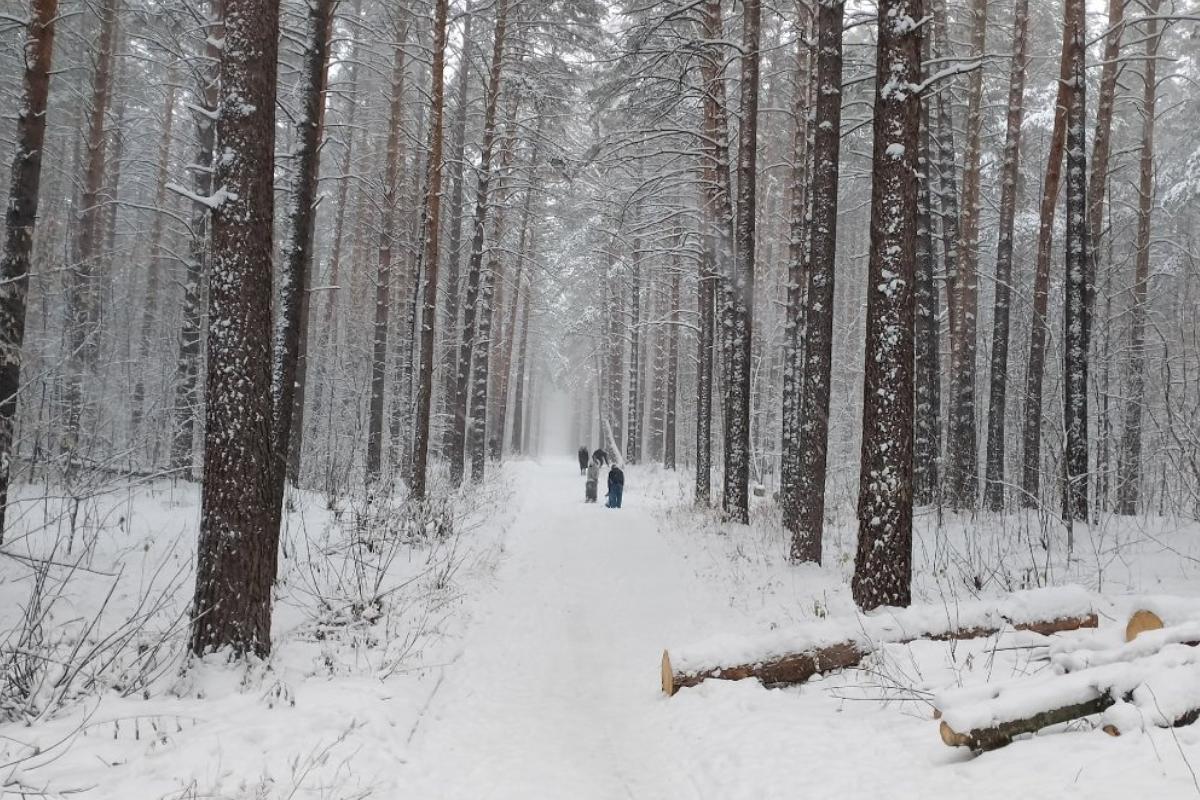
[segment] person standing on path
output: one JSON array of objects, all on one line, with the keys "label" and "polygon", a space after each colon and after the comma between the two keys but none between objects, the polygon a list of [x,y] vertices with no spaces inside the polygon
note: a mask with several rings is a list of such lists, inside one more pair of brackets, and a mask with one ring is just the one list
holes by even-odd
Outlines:
[{"label": "person standing on path", "polygon": [[599,461],[593,458],[588,466],[586,471],[585,492],[585,503],[593,503],[597,501],[598,481],[599,477],[600,465]]},{"label": "person standing on path", "polygon": [[584,475],[586,471],[589,461],[588,449],[586,445],[580,447],[577,454],[580,468],[580,474]]},{"label": "person standing on path", "polygon": [[621,507],[624,483],[624,475],[619,466],[613,465],[610,469],[607,476],[608,488],[606,507],[619,509]]}]

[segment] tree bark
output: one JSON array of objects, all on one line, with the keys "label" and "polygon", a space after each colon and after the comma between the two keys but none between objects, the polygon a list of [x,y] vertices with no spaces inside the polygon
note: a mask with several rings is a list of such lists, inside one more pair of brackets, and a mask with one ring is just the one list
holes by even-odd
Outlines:
[{"label": "tree bark", "polygon": [[757,141],[761,24],[761,0],[744,0],[740,95],[741,102],[738,144],[737,195],[734,240],[736,251],[731,289],[732,295],[728,322],[731,339],[726,386],[728,410],[725,422],[725,461],[723,510],[732,521],[747,525],[749,517],[751,376],[755,281],[757,194]]},{"label": "tree bark", "polygon": [[[697,503],[707,505],[711,498],[711,445],[712,387],[716,382],[716,355],[720,352],[722,363],[727,360],[729,338],[723,325],[718,333],[718,325],[724,322],[729,302],[730,277],[734,269],[734,217],[731,192],[728,133],[728,112],[724,79],[723,26],[720,0],[704,0],[701,36],[706,41],[699,58],[703,96],[702,120],[703,154],[702,180],[705,197],[704,207],[711,221],[705,225],[706,252],[701,263],[701,295],[708,291],[712,308],[711,334],[701,336],[702,344],[710,349],[708,369],[704,369],[705,354],[701,354],[702,371],[707,373],[708,383],[701,386],[701,407],[708,410],[701,413],[697,433]],[[723,390],[722,407],[727,412],[728,392]],[[723,378],[723,384],[729,383],[727,373]],[[709,274],[703,274],[707,265]]]},{"label": "tree bark", "polygon": [[94,369],[99,347],[99,301],[97,285],[101,277],[99,259],[104,209],[102,196],[107,153],[106,114],[111,91],[110,84],[116,37],[118,0],[105,0],[99,11],[100,30],[96,49],[91,101],[88,113],[87,153],[77,230],[76,262],[72,270],[68,290],[69,343],[68,376],[65,397],[67,416],[64,427],[64,450],[72,453],[81,443],[85,396],[85,374]]},{"label": "tree bark", "polygon": [[881,0],[879,10],[874,131],[870,252],[869,262],[861,457],[858,506],[859,532],[852,592],[856,604],[865,611],[881,605],[908,606],[911,598],[913,375],[913,297],[917,194],[916,171],[920,101],[913,88],[919,84],[922,71],[920,41],[921,0]]},{"label": "tree bark", "polygon": [[[1067,84],[1066,145],[1065,256],[1066,278],[1064,325],[1064,409],[1066,484],[1064,519],[1083,521],[1088,520],[1089,474],[1088,451],[1088,373],[1089,365],[1091,288],[1086,223],[1087,216],[1086,157],[1086,52],[1087,38],[1084,0],[1067,0],[1065,12],[1070,69]],[[1068,553],[1072,549],[1073,537],[1068,529]]]},{"label": "tree bark", "polygon": [[[202,301],[210,256],[210,239],[211,211],[206,204],[198,202],[193,205],[192,233],[185,273],[182,318],[176,374],[176,393],[170,467],[187,480],[193,477],[194,430],[201,403],[199,371],[204,323]],[[213,189],[213,162],[216,139],[215,115],[217,111],[221,50],[218,43],[223,39],[224,0],[209,0],[205,42],[205,57],[208,67],[199,71],[198,95],[204,106],[194,111],[197,128],[197,149],[192,190],[198,197],[209,197]]]},{"label": "tree bark", "polygon": [[454,410],[451,421],[454,430],[450,455],[451,478],[456,483],[461,482],[464,474],[469,431],[474,422],[469,418],[469,401],[470,375],[476,347],[480,346],[478,324],[481,281],[483,277],[485,243],[498,103],[501,86],[507,4],[507,0],[499,0],[493,38],[493,48],[478,171],[472,238],[465,301],[463,309],[463,327],[456,362],[456,380]]},{"label": "tree bark", "polygon": [[[993,636],[1002,631],[1003,627],[992,625],[977,625],[963,628],[952,626],[911,636],[903,634],[856,638],[849,636],[843,641],[828,642],[799,651],[769,655],[744,664],[726,665],[707,665],[697,668],[680,669],[672,666],[668,652],[664,651],[662,662],[662,689],[669,697],[682,688],[698,685],[707,679],[738,680],[753,677],[768,685],[802,683],[816,675],[856,666],[881,643],[904,644],[922,640],[935,641],[958,641]],[[1011,626],[1013,630],[1030,631],[1044,635],[1098,626],[1097,615],[1054,616],[1049,613],[1046,618],[1016,623]],[[896,626],[896,630],[903,631],[904,626]]]},{"label": "tree bark", "polygon": [[3,259],[0,263],[0,545],[4,540],[9,488],[15,455],[14,433],[25,330],[29,276],[39,201],[39,192],[57,8],[57,0],[31,0],[29,21],[25,32],[22,87],[17,116],[16,145],[11,168],[7,207]]},{"label": "tree bark", "polygon": [[844,0],[821,0],[817,13],[817,76],[811,209],[810,251],[807,255],[807,289],[804,309],[805,341],[799,380],[801,388],[798,434],[798,465],[795,478],[794,515],[784,521],[791,534],[790,555],[791,561],[821,563],[828,445],[828,422],[832,369],[832,339],[835,289],[840,157]]},{"label": "tree bark", "polygon": [[[414,438],[411,494],[414,499],[424,499],[426,495],[435,331],[436,325],[436,298],[439,268],[440,218],[445,93],[444,88],[444,70],[448,8],[448,0],[436,0],[433,34],[433,53],[430,121],[425,203],[421,228],[424,238],[423,246],[425,271],[422,292],[421,355]],[[507,0],[499,0],[503,6]]]},{"label": "tree bark", "polygon": [[[627,366],[627,399],[626,412],[628,416],[628,423],[626,427],[626,461],[631,464],[639,463],[641,456],[641,420],[638,413],[640,397],[643,391],[640,381],[640,340],[643,242],[640,236],[635,235],[632,245],[631,262],[631,302],[629,320],[630,357]],[[640,222],[635,215],[634,224],[638,226]]]},{"label": "tree bark", "polygon": [[[927,95],[921,97],[921,124],[919,154],[916,257],[914,350],[915,390],[913,458],[914,504],[929,505],[938,498],[941,457],[941,372],[939,346],[940,334],[938,293],[935,281],[935,258],[932,208],[933,204],[931,107],[933,103]],[[930,53],[929,36],[922,43],[922,53]]]},{"label": "tree bark", "polygon": [[271,325],[275,112],[278,28],[278,0],[228,0],[221,65],[217,133],[224,156],[215,163],[214,182],[221,190],[212,218],[212,278],[210,288],[204,479],[190,650],[195,656],[230,646],[235,654],[267,655],[270,651],[271,591],[276,573],[281,505],[274,502],[272,472]]},{"label": "tree bark", "polygon": [[399,168],[403,158],[403,101],[406,79],[406,51],[410,22],[405,18],[399,24],[393,60],[392,85],[382,205],[379,233],[379,244],[375,291],[367,449],[365,466],[368,483],[378,480],[382,469],[384,416],[392,277],[392,260],[399,186]]},{"label": "tree bark", "polygon": [[[455,112],[450,134],[450,152],[447,160],[448,168],[450,229],[447,244],[445,295],[443,299],[443,322],[446,332],[443,358],[442,405],[444,418],[453,421],[457,394],[457,357],[459,345],[459,307],[462,301],[460,278],[462,235],[464,218],[465,154],[470,66],[470,49],[473,45],[472,33],[473,19],[472,2],[468,0],[463,15],[463,35],[458,69],[455,79]],[[441,451],[446,458],[454,452],[456,425],[447,423],[442,432]]]},{"label": "tree bark", "polygon": [[1047,312],[1054,220],[1060,183],[1066,132],[1067,83],[1070,75],[1070,63],[1068,59],[1069,28],[1064,31],[1059,86],[1042,196],[1033,293],[1033,319],[1027,364],[1023,435],[1022,506],[1035,509],[1039,504],[1041,432],[1045,354],[1048,329]]},{"label": "tree bark", "polygon": [[[980,208],[980,164],[982,157],[982,63],[969,75],[966,147],[963,162],[963,190],[959,231],[957,269],[951,284],[950,312],[953,317],[951,351],[950,453],[948,498],[953,508],[974,509],[978,493],[978,467],[976,405],[979,216]],[[988,0],[971,0],[971,57],[982,60],[984,55]]]},{"label": "tree bark", "polygon": [[1016,0],[1014,11],[1014,28],[1008,99],[1008,109],[1001,175],[1001,192],[990,370],[990,386],[984,506],[993,511],[1001,511],[1004,505],[1006,406],[1008,379],[1008,356],[1010,329],[1013,237],[1018,189],[1021,129],[1024,115],[1024,90],[1027,65],[1027,34],[1029,11],[1028,0]]},{"label": "tree bark", "polygon": [[309,0],[304,60],[302,68],[303,104],[296,161],[296,179],[291,198],[289,239],[284,251],[283,285],[280,294],[281,319],[275,351],[273,436],[276,459],[278,501],[282,503],[285,480],[290,480],[295,485],[299,479],[299,459],[289,460],[293,437],[300,439],[309,357],[309,324],[312,302],[313,249],[321,149],[323,143],[333,14],[336,0]]},{"label": "tree bark", "polygon": [[1154,142],[1157,88],[1157,54],[1161,39],[1157,18],[1160,0],[1148,0],[1146,28],[1146,60],[1143,77],[1142,120],[1142,137],[1140,158],[1135,250],[1135,272],[1133,281],[1128,371],[1128,389],[1118,473],[1117,513],[1130,516],[1137,514],[1141,480],[1142,417],[1145,394],[1145,380],[1147,300],[1151,241],[1151,221],[1154,187]]}]

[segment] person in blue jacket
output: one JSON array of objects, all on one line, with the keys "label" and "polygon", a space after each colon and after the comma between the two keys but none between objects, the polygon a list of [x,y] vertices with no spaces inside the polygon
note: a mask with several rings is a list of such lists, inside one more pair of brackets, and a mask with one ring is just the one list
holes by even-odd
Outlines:
[{"label": "person in blue jacket", "polygon": [[608,486],[608,492],[606,506],[608,508],[621,508],[624,483],[624,475],[620,467],[614,464],[609,470],[607,478]]}]

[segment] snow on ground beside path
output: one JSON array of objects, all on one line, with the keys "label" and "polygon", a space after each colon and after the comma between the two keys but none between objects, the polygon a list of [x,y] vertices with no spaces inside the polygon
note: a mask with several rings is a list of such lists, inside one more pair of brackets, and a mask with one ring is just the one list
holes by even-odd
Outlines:
[{"label": "snow on ground beside path", "polygon": [[[622,510],[584,504],[577,464],[568,460],[512,463],[478,496],[458,535],[439,545],[386,546],[412,533],[381,514],[366,522],[352,503],[331,512],[316,496],[300,495],[290,519],[275,617],[276,652],[269,664],[235,667],[211,662],[178,674],[179,624],[188,603],[198,507],[195,488],[154,485],[92,501],[89,571],[72,577],[45,630],[76,637],[115,581],[119,587],[97,630],[117,630],[149,586],[162,587],[137,655],[163,630],[174,644],[103,674],[105,689],[82,691],[46,720],[0,725],[0,764],[42,747],[43,755],[0,769],[0,784],[13,782],[89,798],[177,799],[375,798],[533,800],[737,800],[741,798],[1106,798],[1199,796],[1191,765],[1200,765],[1200,728],[1135,730],[1115,740],[1081,722],[978,757],[942,744],[929,710],[933,693],[1036,673],[1043,665],[1028,638],[1009,635],[971,642],[886,645],[857,669],[782,690],[714,679],[666,699],[658,688],[661,650],[727,636],[746,636],[855,614],[847,591],[854,545],[853,520],[845,510],[832,509],[823,567],[790,565],[770,500],[757,500],[751,526],[726,526],[690,508],[689,475],[630,466]],[[1093,531],[1078,531],[1080,559],[1062,559],[1062,532],[1038,518],[976,521],[919,517],[916,597],[945,606],[1030,585],[1076,582],[1103,594],[1102,630],[1063,636],[1078,647],[1118,643],[1129,608],[1147,604],[1170,621],[1199,618],[1197,528],[1159,520],[1106,520]],[[0,560],[0,633],[13,629],[29,591],[29,569]],[[50,541],[36,536],[16,541],[23,552],[47,555]]]}]

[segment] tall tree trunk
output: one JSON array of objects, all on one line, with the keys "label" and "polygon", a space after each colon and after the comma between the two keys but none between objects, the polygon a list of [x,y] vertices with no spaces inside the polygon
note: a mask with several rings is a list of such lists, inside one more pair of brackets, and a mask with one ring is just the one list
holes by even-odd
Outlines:
[{"label": "tall tree trunk", "polygon": [[528,338],[530,318],[531,298],[531,291],[527,290],[522,305],[521,324],[521,334],[518,347],[515,380],[511,450],[516,454],[526,453],[525,412]]},{"label": "tall tree trunk", "polygon": [[1069,26],[1064,34],[1056,108],[1042,193],[1033,294],[1033,317],[1027,365],[1025,401],[1023,412],[1023,453],[1022,506],[1033,509],[1039,505],[1041,432],[1045,354],[1048,331],[1047,312],[1054,220],[1060,183],[1066,135],[1067,82],[1070,76],[1068,54]]},{"label": "tall tree trunk", "polygon": [[116,36],[118,0],[105,0],[99,11],[100,29],[96,52],[91,101],[88,114],[87,158],[80,206],[76,250],[77,260],[72,270],[68,291],[69,338],[68,377],[66,391],[65,449],[72,453],[80,443],[85,389],[85,374],[94,369],[99,347],[99,300],[98,295],[100,242],[104,212],[102,195],[107,153],[106,117]]},{"label": "tall tree trunk", "polygon": [[454,410],[451,420],[454,431],[450,456],[451,479],[456,483],[461,482],[464,473],[469,421],[468,417],[470,377],[474,348],[479,345],[477,333],[481,280],[483,273],[490,182],[492,178],[492,160],[502,73],[507,0],[499,0],[493,39],[493,49],[486,103],[473,221],[474,225],[468,269],[465,303],[463,309],[463,324],[455,370],[456,378]]},{"label": "tall tree trunk", "polygon": [[[323,418],[326,405],[335,403],[333,382],[329,377],[340,364],[342,341],[344,299],[349,293],[342,288],[342,251],[344,246],[346,214],[349,203],[350,174],[354,163],[356,137],[362,147],[366,141],[356,133],[356,121],[359,102],[359,66],[357,57],[359,43],[356,37],[349,45],[345,95],[347,102],[344,124],[346,137],[338,174],[327,282],[316,330],[319,337],[312,366],[320,366],[321,370],[312,381],[306,381],[315,387],[312,418],[318,421]],[[306,421],[304,405],[299,404],[293,422],[293,434],[288,455],[288,473],[299,476]],[[361,13],[361,0],[356,0],[349,17],[358,23]],[[328,432],[331,437],[336,434],[332,420]]]},{"label": "tall tree trunk", "polygon": [[[631,302],[629,320],[630,357],[627,367],[627,405],[628,423],[626,427],[626,458],[628,463],[634,464],[641,460],[641,420],[638,413],[640,396],[644,392],[640,382],[640,340],[643,242],[640,236],[635,235],[632,245],[632,263]],[[635,217],[634,224],[641,224]]]},{"label": "tall tree trunk", "polygon": [[293,435],[298,443],[302,435],[302,418],[309,358],[309,323],[312,301],[313,244],[315,229],[321,146],[323,141],[333,14],[336,0],[309,0],[304,59],[302,68],[303,106],[299,123],[299,139],[296,157],[296,176],[291,199],[289,238],[284,250],[283,284],[280,293],[281,318],[274,356],[274,404],[273,429],[277,499],[282,503],[285,481],[299,482],[299,459],[289,462]]},{"label": "tall tree trunk", "polygon": [[153,211],[153,218],[146,259],[146,287],[139,332],[135,382],[131,402],[131,434],[137,436],[141,431],[144,413],[145,377],[146,364],[150,357],[155,325],[158,318],[162,278],[162,262],[161,247],[167,212],[166,206],[169,178],[171,165],[170,161],[178,69],[178,62],[172,61],[166,73],[162,129],[157,162],[157,180]]},{"label": "tall tree trunk", "polygon": [[[980,164],[982,157],[982,64],[972,71],[969,78],[966,146],[963,167],[963,190],[956,273],[952,276],[950,312],[952,316],[950,433],[949,486],[948,497],[954,508],[973,509],[978,496],[978,469],[976,404],[979,216],[980,208]],[[984,55],[988,0],[971,0],[971,55],[981,61]]]},{"label": "tall tree trunk", "polygon": [[[729,279],[734,267],[734,219],[731,192],[728,133],[728,113],[724,80],[723,24],[720,0],[704,0],[702,35],[706,44],[699,57],[703,95],[702,132],[704,143],[701,175],[707,221],[704,226],[705,249],[700,266],[701,343],[700,370],[700,409],[697,430],[697,470],[696,503],[708,506],[711,496],[712,437],[712,387],[716,381],[716,354],[726,359],[728,338],[723,326],[718,333],[719,320],[723,321],[729,298]],[[706,314],[710,307],[712,312],[706,329]],[[726,392],[722,402],[723,408],[727,400]]]},{"label": "tall tree trunk", "polygon": [[813,71],[813,48],[809,41],[808,21],[803,4],[798,4],[798,13],[802,15],[798,34],[793,103],[794,124],[792,144],[790,230],[788,245],[787,279],[782,384],[780,486],[780,502],[784,529],[794,536],[797,529],[798,498],[803,456],[800,440],[802,387],[804,381],[805,297],[811,226],[807,218],[810,196],[809,140],[816,134],[809,112],[816,77]]},{"label": "tall tree trunk", "polygon": [[754,305],[757,162],[757,133],[761,24],[761,0],[744,0],[740,96],[741,100],[738,151],[734,273],[732,283],[731,346],[726,391],[729,398],[729,411],[725,423],[725,464],[723,510],[731,520],[746,525],[749,521],[751,367]]},{"label": "tall tree trunk", "polygon": [[679,346],[680,290],[682,268],[677,254],[670,277],[670,291],[668,315],[669,328],[668,337],[667,363],[671,366],[666,371],[663,465],[665,469],[675,470],[676,466],[677,388],[678,382]]},{"label": "tall tree trunk", "polygon": [[907,606],[911,600],[913,361],[913,297],[917,191],[916,172],[920,101],[911,88],[919,83],[921,74],[921,0],[881,0],[879,7],[873,157],[871,229],[868,281],[861,459],[858,509],[859,531],[852,592],[856,604],[864,611],[882,605]]},{"label": "tall tree trunk", "polygon": [[805,309],[805,339],[799,431],[799,460],[790,553],[793,562],[821,562],[832,357],[833,308],[834,304],[841,120],[842,44],[844,2],[837,0],[822,1],[818,7],[817,92],[813,155],[812,214]]},{"label": "tall tree trunk", "polygon": [[0,263],[0,545],[4,540],[9,487],[15,454],[14,435],[26,317],[28,285],[39,200],[39,191],[57,8],[57,0],[31,0],[30,19],[26,29],[24,46],[25,66],[17,117],[16,145],[11,168],[7,207],[3,259]]},{"label": "tall tree trunk", "polygon": [[[934,277],[936,273],[932,208],[934,200],[932,177],[932,99],[924,94],[921,99],[918,185],[917,228],[914,298],[914,371],[915,391],[913,455],[914,504],[929,505],[937,500],[941,468],[941,374],[939,344],[940,336],[938,292]],[[924,37],[922,44],[923,55],[931,52],[929,37]]]},{"label": "tall tree trunk", "polygon": [[[444,77],[448,0],[436,0],[433,32],[432,77],[425,202],[422,215],[424,282],[420,288],[423,301],[421,319],[421,356],[415,418],[411,496],[416,499],[425,499],[427,486],[427,468],[432,394],[436,301],[439,268],[440,210],[442,188],[444,107],[445,103]],[[508,0],[500,0],[502,6]]]},{"label": "tall tree trunk", "polygon": [[[705,230],[700,234],[704,244],[698,261],[697,298],[699,329],[697,340],[696,470],[695,504],[707,508],[711,503],[711,473],[712,459],[711,434],[713,407],[713,391],[716,345],[716,313],[715,302],[718,278],[716,263],[718,234],[714,233],[715,215],[709,203],[703,203],[702,224]],[[706,166],[702,174],[710,177],[716,172]]]},{"label": "tall tree trunk", "polygon": [[[1103,238],[1104,201],[1107,188],[1117,79],[1120,70],[1119,60],[1124,24],[1125,0],[1110,0],[1101,74],[1098,90],[1087,205],[1088,222],[1087,229],[1089,244],[1088,280],[1093,289],[1089,296],[1089,315],[1093,315],[1095,290]],[[1097,463],[1096,505],[1098,509],[1107,507],[1110,493],[1110,434],[1111,430],[1109,378],[1111,367],[1108,352],[1110,339],[1106,331],[1102,353],[1097,353],[1101,367],[1100,383],[1097,392],[1100,403]],[[1107,296],[1106,303],[1111,305],[1111,296]]]},{"label": "tall tree trunk", "polygon": [[1118,62],[1124,28],[1124,13],[1126,0],[1109,0],[1108,17],[1108,30],[1105,37],[1101,75],[1098,91],[1096,116],[1087,204],[1089,245],[1091,255],[1091,283],[1095,283],[1095,262],[1103,232],[1104,199],[1108,182],[1108,166],[1111,148],[1113,114],[1115,103],[1115,93],[1120,66]]},{"label": "tall tree trunk", "polygon": [[1148,0],[1146,28],[1146,60],[1143,76],[1142,126],[1135,253],[1135,273],[1133,281],[1128,373],[1128,397],[1124,419],[1118,474],[1117,513],[1131,516],[1137,513],[1141,479],[1142,419],[1145,390],[1145,336],[1151,237],[1151,215],[1153,204],[1154,137],[1157,91],[1157,56],[1160,40],[1158,19],[1159,0]]},{"label": "tall tree trunk", "polygon": [[[444,348],[443,405],[443,413],[446,419],[453,420],[457,395],[457,364],[459,321],[458,313],[462,298],[459,285],[460,278],[462,234],[464,217],[465,153],[470,64],[469,49],[472,45],[472,3],[468,0],[464,13],[462,48],[455,83],[455,115],[450,134],[449,175],[449,196],[450,230],[447,244],[446,279],[446,294],[444,298],[443,313],[447,341]],[[452,454],[456,439],[456,424],[447,424],[443,430],[441,449],[447,458]]]},{"label": "tall tree trunk", "polygon": [[228,646],[236,653],[264,656],[270,652],[271,592],[276,574],[281,507],[274,499],[272,473],[271,324],[275,114],[278,28],[278,0],[227,0],[217,125],[223,156],[215,163],[214,182],[222,191],[213,212],[212,277],[210,285],[204,476],[190,651],[198,656]]},{"label": "tall tree trunk", "polygon": [[1001,192],[990,369],[990,386],[984,505],[992,511],[1001,511],[1004,505],[1006,404],[1008,380],[1008,356],[1010,329],[1013,238],[1018,189],[1021,129],[1024,113],[1024,92],[1027,57],[1028,0],[1016,0],[1005,141],[1001,174]]},{"label": "tall tree trunk", "polygon": [[1087,39],[1085,0],[1066,0],[1065,26],[1068,31],[1070,70],[1067,83],[1066,188],[1065,212],[1066,278],[1064,328],[1064,411],[1066,479],[1064,518],[1083,521],[1088,520],[1088,363],[1090,340],[1090,317],[1091,291],[1086,223],[1086,75],[1085,71]]},{"label": "tall tree trunk", "polygon": [[[193,476],[194,429],[201,403],[199,372],[203,326],[202,296],[210,255],[210,237],[211,213],[208,204],[197,202],[193,204],[192,235],[185,271],[182,317],[176,373],[176,393],[170,467],[188,480]],[[213,164],[216,135],[214,117],[217,112],[221,51],[219,43],[223,38],[224,0],[209,0],[207,34],[204,39],[206,67],[199,71],[198,97],[204,106],[194,112],[197,129],[197,149],[192,190],[198,197],[209,197],[213,189]]]},{"label": "tall tree trunk", "polygon": [[396,224],[395,219],[399,185],[399,169],[402,159],[403,98],[405,89],[406,48],[410,22],[405,18],[399,25],[393,63],[392,84],[383,198],[379,232],[379,246],[375,288],[371,374],[367,451],[365,468],[368,481],[378,480],[382,468],[383,436],[392,274],[391,266]]}]

